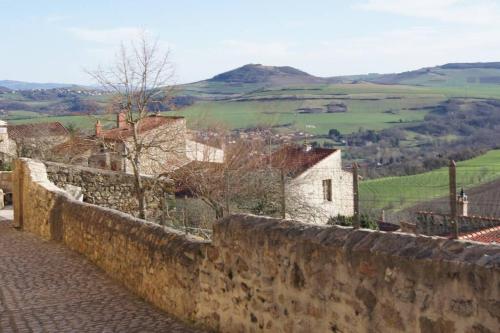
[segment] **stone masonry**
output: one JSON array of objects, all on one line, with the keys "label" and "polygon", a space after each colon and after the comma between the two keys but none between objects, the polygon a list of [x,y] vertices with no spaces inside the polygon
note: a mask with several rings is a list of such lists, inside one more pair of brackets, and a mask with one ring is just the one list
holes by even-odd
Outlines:
[{"label": "stone masonry", "polygon": [[156,225],[110,209],[76,201],[49,181],[43,164],[22,159],[17,161],[14,177],[14,204],[16,225],[43,238],[57,241],[82,254],[112,277],[140,296],[167,312],[184,320],[212,330],[223,332],[447,332],[480,333],[497,332],[500,324],[500,246],[406,234],[354,229],[345,227],[308,225],[292,221],[244,215],[233,215],[215,224],[212,242],[200,241],[171,229]]},{"label": "stone masonry", "polygon": [[[138,215],[138,205],[137,200],[134,194],[134,176],[130,174],[87,167],[50,162],[43,162],[46,166],[49,179],[62,189],[68,184],[81,187],[85,202],[111,208],[134,215]],[[144,176],[142,179],[146,188],[146,194],[148,206],[148,220],[156,221],[161,218],[163,211],[163,203],[166,196],[171,195],[172,191],[172,184],[164,180],[160,180],[154,177]]]},{"label": "stone masonry", "polygon": [[188,327],[132,294],[83,257],[61,244],[44,241],[32,234],[16,231],[8,221],[0,221],[0,333],[41,332],[84,332],[88,333],[117,332],[146,332],[195,333],[200,331]]}]

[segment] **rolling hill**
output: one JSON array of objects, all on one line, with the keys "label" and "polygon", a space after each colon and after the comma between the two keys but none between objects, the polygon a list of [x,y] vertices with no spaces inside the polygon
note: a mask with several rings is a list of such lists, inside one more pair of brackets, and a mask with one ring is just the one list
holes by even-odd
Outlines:
[{"label": "rolling hill", "polygon": [[[241,129],[264,125],[278,127],[282,130],[306,132],[316,135],[325,135],[332,127],[345,134],[354,132],[361,128],[375,130],[404,126],[421,121],[434,108],[454,97],[500,99],[500,69],[500,63],[452,63],[396,74],[373,74],[323,78],[314,76],[295,68],[287,66],[266,66],[258,64],[248,64],[202,81],[178,86],[176,95],[187,100],[175,113],[186,117],[192,126],[224,123],[229,129]],[[43,121],[50,119],[46,115],[55,114],[54,109],[63,105],[72,105],[76,102],[72,96],[53,99],[33,98],[24,94],[7,94],[0,95],[0,102],[10,107],[1,107],[10,112],[8,118],[18,122]],[[85,103],[96,101],[101,112],[105,101],[104,96],[80,96],[80,100]],[[345,105],[345,112],[331,112],[329,105]],[[35,111],[42,115],[31,120],[26,113]],[[81,126],[87,126],[87,122],[83,122]]]},{"label": "rolling hill", "polygon": [[[417,205],[415,210],[423,210],[436,211],[440,207],[449,208],[445,203],[449,203],[448,170],[447,166],[432,171],[415,175],[398,177],[388,177],[364,181],[360,182],[360,200],[364,209],[395,209],[399,210]],[[471,192],[477,196],[493,186],[484,184],[492,182],[498,187],[500,176],[500,150],[492,150],[487,153],[473,159],[457,163],[457,187],[465,189],[467,193]],[[496,197],[476,199],[474,203],[476,208],[489,205],[495,201]]]},{"label": "rolling hill", "polygon": [[20,81],[10,80],[0,80],[0,86],[13,90],[21,90],[44,89],[64,88],[73,87],[77,87],[79,86],[74,84],[54,83],[37,83]]},{"label": "rolling hill", "polygon": [[389,74],[375,75],[371,77],[363,77],[364,80],[375,83],[388,84],[403,84],[412,85],[435,86],[453,86],[457,87],[462,86],[487,85],[500,85],[500,62],[479,63],[450,63],[439,66],[423,68],[416,70],[393,74]]},{"label": "rolling hill", "polygon": [[289,66],[266,66],[259,64],[249,64],[241,67],[215,76],[207,81],[212,82],[241,83],[261,83],[275,85],[306,84],[315,83],[326,83],[326,79],[313,76],[305,72]]},{"label": "rolling hill", "polygon": [[206,100],[219,100],[230,99],[261,91],[267,89],[289,87],[327,84],[329,80],[325,78],[316,77],[298,69],[288,66],[266,66],[259,64],[248,64],[238,68],[219,74],[209,79],[179,86],[177,94],[191,96]]}]

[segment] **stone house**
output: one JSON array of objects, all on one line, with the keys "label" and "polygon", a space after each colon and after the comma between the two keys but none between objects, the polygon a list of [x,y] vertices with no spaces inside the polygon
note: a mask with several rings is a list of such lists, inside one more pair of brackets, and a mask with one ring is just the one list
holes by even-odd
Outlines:
[{"label": "stone house", "polygon": [[51,157],[51,153],[52,148],[68,140],[71,136],[69,132],[61,123],[57,122],[39,123],[16,125],[10,125],[3,121],[0,121],[0,153],[2,162],[10,162],[13,157],[26,157],[42,159],[47,159]]},{"label": "stone house", "polygon": [[342,169],[341,151],[337,149],[315,148],[308,146],[286,146],[271,155],[271,165],[276,168],[283,169],[288,177],[285,185],[286,205],[286,211],[287,217],[300,220],[307,223],[326,224],[331,217],[343,216],[350,217],[354,215],[353,194],[353,184],[352,173]]},{"label": "stone house", "polygon": [[[187,133],[185,117],[162,116],[154,114],[140,120],[138,127],[139,138],[144,147],[141,154],[142,173],[146,175],[154,175],[168,172],[176,169],[192,161],[222,162],[224,157],[224,150],[191,140]],[[126,122],[125,113],[118,113],[116,120],[116,127],[109,129],[104,129],[99,121],[96,122],[94,135],[87,138],[70,141],[56,148],[60,157],[69,156],[71,160],[67,162],[98,168],[133,173],[131,162],[124,156],[129,152],[133,152],[136,147],[134,143],[132,126]]]}]

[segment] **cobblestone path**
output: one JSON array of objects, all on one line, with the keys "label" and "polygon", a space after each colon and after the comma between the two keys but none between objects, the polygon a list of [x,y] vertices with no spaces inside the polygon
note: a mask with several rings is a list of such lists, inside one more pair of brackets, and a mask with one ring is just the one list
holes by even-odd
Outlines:
[{"label": "cobblestone path", "polygon": [[112,280],[83,257],[59,244],[52,242],[45,242],[31,234],[13,229],[10,223],[3,220],[0,224],[0,333],[17,332],[170,332],[174,333],[187,332],[202,332],[187,327],[130,293],[122,286]]}]

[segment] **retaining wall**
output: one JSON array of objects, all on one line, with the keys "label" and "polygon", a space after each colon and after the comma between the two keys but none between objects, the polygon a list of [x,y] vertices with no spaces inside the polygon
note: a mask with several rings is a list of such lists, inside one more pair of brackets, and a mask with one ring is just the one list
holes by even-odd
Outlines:
[{"label": "retaining wall", "polygon": [[200,241],[177,232],[110,209],[75,201],[49,181],[43,164],[22,159],[17,161],[14,178],[15,224],[44,238],[62,242],[72,249],[84,255],[131,290],[166,311],[182,319],[216,331],[227,332],[474,332],[496,332],[500,323],[500,246],[397,233],[389,233],[332,226],[307,225],[291,221],[236,214],[215,224],[212,242]]},{"label": "retaining wall", "polygon": [[[138,202],[135,195],[135,189],[134,185],[135,179],[133,175],[125,173],[99,169],[51,162],[44,162],[47,168],[48,178],[58,186],[62,188],[68,184],[81,187],[85,202],[92,203],[97,205],[115,209],[136,216],[138,215]],[[148,220],[157,221],[161,219],[163,212],[163,202],[166,196],[173,194],[173,186],[171,182],[153,177],[143,176],[142,180],[146,190],[146,198],[148,206],[147,216]]]}]

